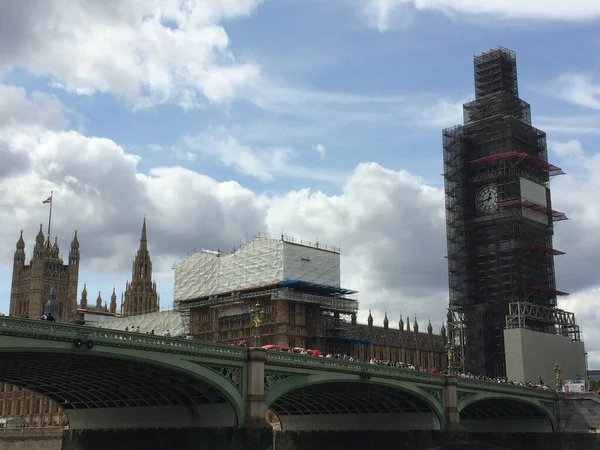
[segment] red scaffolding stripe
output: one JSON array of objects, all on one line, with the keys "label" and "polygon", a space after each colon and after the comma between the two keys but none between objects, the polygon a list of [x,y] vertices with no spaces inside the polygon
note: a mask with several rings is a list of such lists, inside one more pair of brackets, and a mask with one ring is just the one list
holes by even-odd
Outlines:
[{"label": "red scaffolding stripe", "polygon": [[556,256],[565,254],[566,253],[549,247],[544,246],[540,244],[525,244],[524,247],[533,250],[540,251],[538,252],[554,255]]},{"label": "red scaffolding stripe", "polygon": [[511,200],[507,201],[498,203],[498,208],[505,208],[519,205],[525,207],[534,211],[542,213],[551,216],[554,222],[565,220],[568,220],[567,216],[562,212],[552,210],[543,206],[527,200],[523,201],[519,200]]},{"label": "red scaffolding stripe", "polygon": [[562,175],[566,173],[562,169],[539,158],[528,154],[514,151],[496,154],[470,161],[471,164],[480,164],[487,163],[509,158],[516,157],[542,168],[548,170],[550,176]]},{"label": "red scaffolding stripe", "polygon": [[567,296],[570,294],[565,292],[556,290],[556,289],[547,288],[542,286],[530,286],[529,289],[542,293],[559,296]]}]

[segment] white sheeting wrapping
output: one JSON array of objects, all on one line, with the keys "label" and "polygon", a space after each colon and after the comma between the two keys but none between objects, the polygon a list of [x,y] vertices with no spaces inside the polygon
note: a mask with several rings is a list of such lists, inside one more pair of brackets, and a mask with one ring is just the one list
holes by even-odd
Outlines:
[{"label": "white sheeting wrapping", "polygon": [[340,287],[340,253],[280,240],[259,237],[232,253],[219,255],[214,252],[203,251],[196,253],[175,266],[174,301],[182,301],[249,288],[270,285],[286,280],[295,280],[336,287]]},{"label": "white sheeting wrapping", "polygon": [[156,335],[162,336],[165,331],[169,330],[171,336],[176,336],[182,334],[187,334],[187,330],[184,327],[181,314],[175,311],[164,311],[159,312],[123,317],[101,322],[93,325],[104,328],[122,331],[126,328],[130,331],[135,331],[139,325],[141,333],[149,333],[153,330]]}]

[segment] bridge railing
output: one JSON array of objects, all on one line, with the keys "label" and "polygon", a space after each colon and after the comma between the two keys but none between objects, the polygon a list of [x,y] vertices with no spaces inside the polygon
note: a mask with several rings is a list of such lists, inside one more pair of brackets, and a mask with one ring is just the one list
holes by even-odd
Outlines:
[{"label": "bridge railing", "polygon": [[[300,355],[295,353],[279,352],[267,352],[267,364],[312,369],[316,369],[335,372],[351,373],[363,375],[370,377],[377,377],[399,379],[410,381],[423,381],[429,384],[442,384],[445,378],[444,374],[435,374],[399,367],[387,366],[330,358],[318,358],[306,355]],[[554,392],[525,386],[520,386],[507,383],[496,383],[492,381],[458,378],[458,387],[466,389],[471,389],[479,391],[493,391],[505,393],[511,393],[533,395],[550,398],[554,396]]]},{"label": "bridge railing", "polygon": [[218,344],[185,339],[146,334],[135,332],[129,332],[86,326],[44,321],[35,319],[24,319],[0,316],[0,335],[16,336],[49,340],[69,341],[75,339],[80,339],[100,344],[135,347],[157,351],[185,351],[224,356],[237,359],[245,359],[247,355],[247,349],[242,347],[235,347],[224,344]]},{"label": "bridge railing", "polygon": [[63,432],[65,428],[61,426],[54,427],[27,427],[5,428],[0,428],[0,436],[26,436],[30,437],[39,436],[62,436]]},{"label": "bridge railing", "polygon": [[323,370],[327,371],[358,374],[367,377],[399,378],[414,381],[426,381],[429,383],[443,384],[444,380],[444,375],[412,370],[411,369],[365,363],[331,358],[316,357],[285,352],[267,352],[267,364],[292,367]]},{"label": "bridge railing", "polygon": [[511,383],[472,379],[458,377],[458,388],[471,389],[482,391],[492,391],[508,393],[512,392],[513,393],[522,394],[525,390],[528,395],[534,395],[542,397],[555,397],[555,392],[551,390],[547,390],[534,387],[516,385]]}]

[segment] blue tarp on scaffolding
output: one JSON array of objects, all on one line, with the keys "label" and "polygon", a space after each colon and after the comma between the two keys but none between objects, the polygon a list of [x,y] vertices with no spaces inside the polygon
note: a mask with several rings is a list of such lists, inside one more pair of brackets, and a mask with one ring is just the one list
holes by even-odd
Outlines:
[{"label": "blue tarp on scaffolding", "polygon": [[349,344],[357,344],[370,346],[374,344],[373,343],[372,341],[356,339],[352,338],[335,337],[333,338],[328,338],[335,341],[346,343]]},{"label": "blue tarp on scaffolding", "polygon": [[328,296],[339,296],[355,294],[357,293],[357,291],[331,286],[323,285],[291,279],[287,279],[278,283],[282,287],[296,288],[312,292],[319,295]]}]

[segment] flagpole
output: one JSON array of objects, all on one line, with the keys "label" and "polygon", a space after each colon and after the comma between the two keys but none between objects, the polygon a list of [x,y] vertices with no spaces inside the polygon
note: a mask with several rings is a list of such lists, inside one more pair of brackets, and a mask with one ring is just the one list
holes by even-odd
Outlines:
[{"label": "flagpole", "polygon": [[51,225],[52,212],[53,200],[53,191],[51,191],[50,202],[49,216],[48,227],[48,234],[47,232],[48,237],[50,237]]}]

